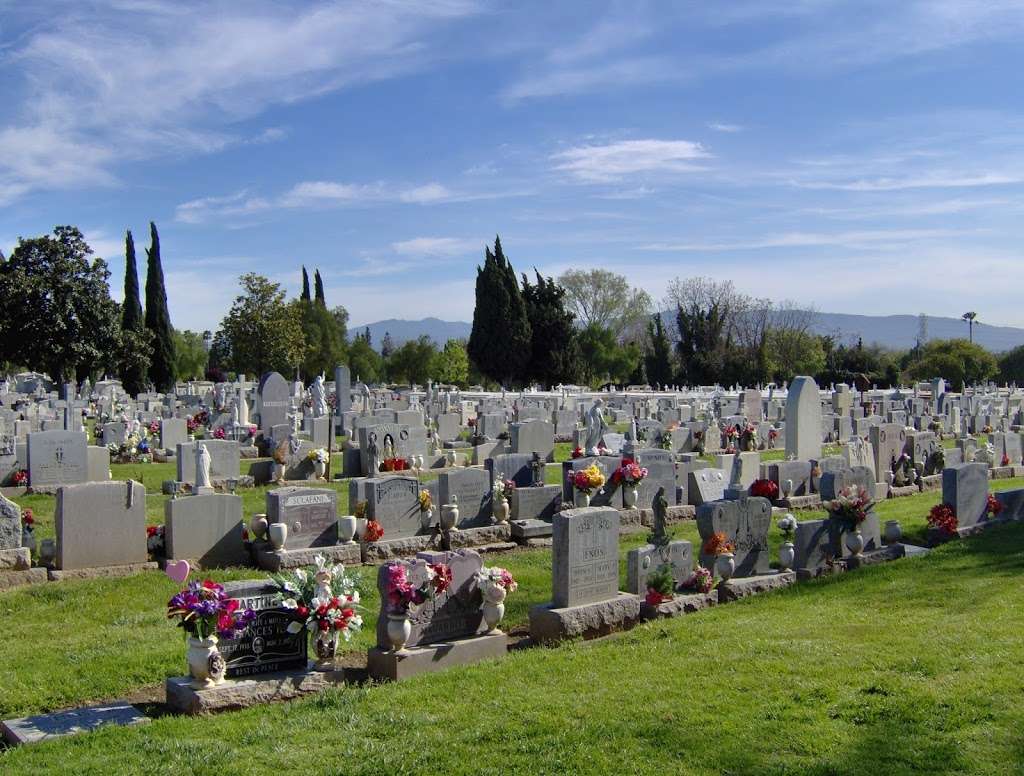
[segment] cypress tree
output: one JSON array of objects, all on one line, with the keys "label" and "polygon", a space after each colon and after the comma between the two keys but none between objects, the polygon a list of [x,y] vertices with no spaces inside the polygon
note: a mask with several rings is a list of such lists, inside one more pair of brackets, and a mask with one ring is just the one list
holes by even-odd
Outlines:
[{"label": "cypress tree", "polygon": [[[135,247],[132,232],[127,230],[125,242],[125,265],[124,298],[122,306],[122,332],[127,333],[144,331],[145,325],[139,292]],[[133,397],[144,390],[146,377],[145,364],[137,359],[122,359],[120,375],[124,389]]]},{"label": "cypress tree", "polygon": [[576,381],[579,371],[579,345],[574,324],[574,314],[565,307],[565,290],[551,278],[544,278],[535,268],[536,284],[531,286],[526,275],[523,275],[522,293],[531,330],[531,356],[527,366],[527,379],[537,381],[544,387]]},{"label": "cypress tree", "polygon": [[648,323],[648,336],[649,342],[644,358],[647,381],[652,385],[659,384],[663,387],[669,384],[672,379],[671,346],[664,328],[664,324],[660,313],[655,313]]},{"label": "cypress tree", "polygon": [[315,271],[315,301],[325,308],[326,306],[324,290],[321,276],[317,268]]},{"label": "cypress tree", "polygon": [[149,372],[150,379],[158,391],[173,390],[175,379],[175,351],[172,328],[169,317],[161,260],[159,238],[155,223],[151,222],[151,247],[147,249],[147,270],[145,324],[153,336],[153,348]]},{"label": "cypress tree", "polygon": [[483,375],[504,385],[525,382],[528,378],[527,371],[531,356],[531,332],[525,304],[515,273],[502,251],[500,238],[496,237],[494,251],[486,247],[484,266],[478,268],[473,325],[467,351],[473,362]]},{"label": "cypress tree", "polygon": [[310,301],[310,289],[308,273],[304,265],[302,267],[302,285],[301,300],[306,301]]}]

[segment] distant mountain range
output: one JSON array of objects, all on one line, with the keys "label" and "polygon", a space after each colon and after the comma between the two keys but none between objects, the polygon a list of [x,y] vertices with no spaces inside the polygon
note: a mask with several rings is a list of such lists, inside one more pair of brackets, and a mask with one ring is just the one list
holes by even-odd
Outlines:
[{"label": "distant mountain range", "polygon": [[[865,344],[877,343],[883,346],[896,349],[906,349],[914,346],[918,332],[918,315],[873,316],[832,313],[817,313],[813,329],[820,334],[839,334],[841,342],[855,342],[859,336]],[[444,321],[434,317],[416,321],[392,319],[369,324],[373,347],[378,348],[388,332],[395,346],[425,334],[441,346],[449,339],[468,339],[471,329],[471,323],[456,321]],[[1024,329],[1005,326],[992,326],[977,322],[974,327],[974,341],[994,352],[1002,352],[1024,344]],[[935,317],[929,316],[927,320],[928,339],[967,338],[967,324],[959,318]],[[351,335],[363,331],[367,325],[352,328]]]}]

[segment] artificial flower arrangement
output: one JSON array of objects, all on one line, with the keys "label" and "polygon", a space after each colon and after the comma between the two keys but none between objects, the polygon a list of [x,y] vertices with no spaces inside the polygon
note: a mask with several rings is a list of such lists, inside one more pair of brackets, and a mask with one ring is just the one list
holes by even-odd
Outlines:
[{"label": "artificial flower arrangement", "polygon": [[714,580],[713,573],[708,569],[698,565],[690,576],[681,586],[685,589],[707,594],[714,587]]},{"label": "artificial flower arrangement", "polygon": [[834,500],[827,501],[824,505],[831,518],[839,521],[846,525],[849,530],[856,530],[867,517],[874,505],[874,501],[870,498],[866,490],[855,484],[841,489]]},{"label": "artificial flower arrangement", "polygon": [[621,485],[631,488],[635,487],[641,483],[648,475],[648,469],[640,466],[632,459],[623,459],[622,464],[612,473],[612,483],[615,485]]},{"label": "artificial flower arrangement", "polygon": [[511,498],[513,492],[516,488],[515,480],[506,479],[503,474],[499,474],[495,479],[492,488],[492,496],[501,499],[507,500]]},{"label": "artificial flower arrangement", "polygon": [[21,512],[21,520],[23,532],[30,534],[33,532],[35,524],[34,514],[31,508],[24,508]]},{"label": "artificial flower arrangement", "polygon": [[386,472],[393,472],[404,471],[410,468],[408,462],[405,458],[397,457],[392,458],[385,458],[382,462],[381,467],[381,471]]},{"label": "artificial flower arrangement", "polygon": [[605,483],[605,477],[596,464],[592,464],[585,469],[569,472],[568,477],[570,483],[576,490],[589,495],[593,490],[602,488]]},{"label": "artificial flower arrangement", "polygon": [[647,591],[645,597],[645,601],[648,605],[655,606],[673,599],[675,584],[671,566],[667,564],[662,564],[647,577]]},{"label": "artificial flower arrangement", "polygon": [[503,590],[507,593],[514,593],[518,588],[518,584],[510,572],[506,569],[499,567],[483,567],[477,574],[477,581],[480,588],[486,598],[492,591]]},{"label": "artificial flower arrangement", "polygon": [[582,458],[584,456],[584,452],[580,446],[575,446],[571,454],[571,458],[574,459]]},{"label": "artificial flower arrangement", "polygon": [[343,564],[331,564],[320,554],[314,558],[315,567],[299,568],[270,576],[270,581],[276,590],[276,598],[282,607],[293,612],[297,619],[286,627],[289,633],[297,634],[304,628],[314,634],[316,641],[316,652],[319,658],[333,658],[339,636],[347,641],[362,628],[363,622],[360,613],[359,576],[346,574]]},{"label": "artificial flower arrangement", "polygon": [[160,432],[160,422],[157,420],[153,420],[148,426],[148,431],[150,435],[158,435]]},{"label": "artificial flower arrangement", "polygon": [[926,519],[929,527],[939,530],[948,535],[953,535],[957,533],[958,523],[954,507],[947,503],[939,503],[932,507]]},{"label": "artificial flower arrangement", "polygon": [[408,577],[407,565],[403,563],[393,563],[387,569],[386,596],[388,613],[407,618],[411,611],[437,596],[450,586],[452,579],[451,569],[443,564],[427,564],[427,579],[417,587],[413,587]]},{"label": "artificial flower arrangement", "polygon": [[227,434],[223,426],[215,428],[212,435],[214,439],[222,440],[226,439]]},{"label": "artificial flower arrangement", "polygon": [[363,536],[364,540],[368,543],[379,541],[384,535],[384,530],[380,524],[380,523],[373,519],[368,519]]},{"label": "artificial flower arrangement", "polygon": [[306,459],[313,463],[321,463],[325,465],[329,462],[330,456],[328,451],[324,448],[318,448],[309,451],[306,456]]},{"label": "artificial flower arrangement", "polygon": [[208,410],[202,409],[192,417],[197,426],[203,426],[208,425],[209,421],[209,414]]},{"label": "artificial flower arrangement", "polygon": [[150,554],[162,554],[165,546],[165,526],[150,525],[146,527],[147,539],[147,549]]},{"label": "artificial flower arrangement", "polygon": [[994,517],[998,515],[1003,509],[1003,505],[991,492],[987,497],[986,510]]},{"label": "artificial flower arrangement", "polygon": [[1011,465],[1011,460],[1008,455],[1005,451],[1002,456],[1001,463],[1001,467],[1006,467]]},{"label": "artificial flower arrangement", "polygon": [[420,490],[418,497],[419,508],[421,512],[427,512],[431,510],[433,505],[431,492],[425,488]]},{"label": "artificial flower arrangement", "polygon": [[704,542],[703,551],[705,555],[716,557],[723,555],[735,553],[735,544],[728,539],[727,535],[723,532],[715,532]]},{"label": "artificial flower arrangement", "polygon": [[202,582],[194,581],[189,583],[187,587],[172,597],[167,606],[167,619],[178,619],[177,625],[193,638],[203,640],[216,636],[229,639],[238,637],[255,619],[255,612],[248,609],[239,611],[239,602],[235,599],[229,598],[221,585],[208,579]]},{"label": "artificial flower arrangement", "polygon": [[793,514],[787,514],[780,518],[777,523],[778,528],[782,532],[784,540],[787,542],[791,541],[794,533],[797,527],[797,521]]},{"label": "artificial flower arrangement", "polygon": [[27,470],[23,469],[19,469],[14,474],[12,478],[13,485],[22,486],[27,485],[29,479]]},{"label": "artificial flower arrangement", "polygon": [[757,479],[750,485],[750,496],[766,498],[773,501],[777,499],[780,491],[779,486],[776,482],[768,479]]},{"label": "artificial flower arrangement", "polygon": [[193,433],[197,430],[200,425],[198,421],[195,416],[190,416],[186,418],[186,425],[188,433]]}]

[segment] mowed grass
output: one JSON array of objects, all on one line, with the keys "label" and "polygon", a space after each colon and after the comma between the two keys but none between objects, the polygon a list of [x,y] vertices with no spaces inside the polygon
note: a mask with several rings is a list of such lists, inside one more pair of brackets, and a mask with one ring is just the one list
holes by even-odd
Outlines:
[{"label": "mowed grass", "polygon": [[[514,652],[507,659],[420,677],[398,684],[347,687],[305,700],[203,718],[165,717],[134,729],[112,729],[0,753],[0,770],[6,775],[63,772],[81,774],[439,773],[854,774],[1015,774],[1024,762],[1024,674],[1020,671],[1024,617],[1024,525],[1016,524],[940,548],[927,557],[878,566],[672,620],[648,624],[609,640]],[[76,667],[83,673],[115,670],[111,665],[93,665],[86,654]],[[111,627],[108,635],[126,645],[128,623]],[[134,668],[131,650],[123,648],[122,670]],[[8,669],[26,668],[22,659],[7,659]],[[60,651],[59,640],[44,648]]]}]

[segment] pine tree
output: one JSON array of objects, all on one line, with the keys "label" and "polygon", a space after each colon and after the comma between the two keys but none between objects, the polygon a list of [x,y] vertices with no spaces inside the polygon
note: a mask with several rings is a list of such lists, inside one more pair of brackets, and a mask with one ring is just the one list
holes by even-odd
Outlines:
[{"label": "pine tree", "polygon": [[315,299],[321,306],[326,307],[324,289],[321,276],[318,269],[316,269],[314,278],[315,288]]},{"label": "pine tree", "polygon": [[147,269],[145,323],[153,338],[149,377],[158,391],[168,391],[173,390],[175,379],[175,352],[172,328],[170,322],[161,261],[159,237],[155,223],[151,222],[151,247],[147,249],[148,264]]},{"label": "pine tree", "polygon": [[531,356],[527,366],[526,379],[539,382],[543,388],[560,383],[570,383],[576,381],[579,371],[579,349],[573,313],[567,309],[564,300],[566,291],[551,278],[544,278],[535,268],[536,284],[532,286],[524,273],[523,278],[522,292],[531,332]]},{"label": "pine tree", "polygon": [[473,326],[467,350],[473,362],[483,375],[504,385],[526,382],[532,347],[531,331],[524,300],[514,271],[502,252],[500,238],[496,237],[494,251],[486,247],[484,266],[478,268]]},{"label": "pine tree", "polygon": [[394,344],[389,332],[385,332],[382,342],[381,349],[381,356],[386,359],[394,352]]},{"label": "pine tree", "polygon": [[671,346],[660,313],[655,313],[648,323],[648,345],[643,359],[645,367],[647,381],[652,385],[659,385],[663,387],[669,384],[672,379]]},{"label": "pine tree", "polygon": [[372,346],[371,331],[367,325],[364,330],[363,336],[367,345]]},{"label": "pine tree", "polygon": [[[124,296],[121,321],[122,339],[125,343],[140,341],[140,336],[133,339],[132,334],[140,335],[143,346],[148,341],[139,293],[136,255],[132,232],[127,230],[125,242],[125,267]],[[125,352],[122,357],[119,372],[124,388],[132,397],[145,390],[147,358],[139,357],[139,352],[131,353]]]},{"label": "pine tree", "polygon": [[306,301],[311,301],[310,291],[309,276],[304,265],[302,267],[302,285],[301,300]]}]

